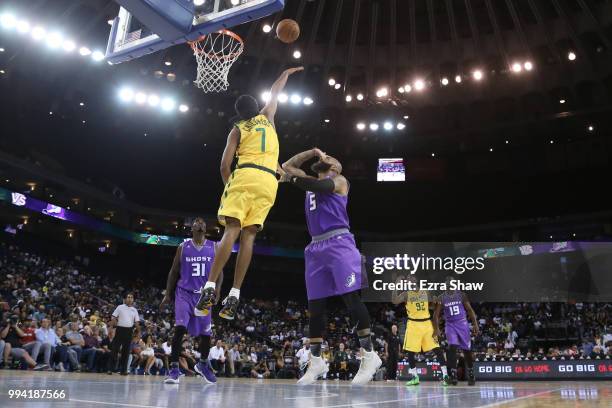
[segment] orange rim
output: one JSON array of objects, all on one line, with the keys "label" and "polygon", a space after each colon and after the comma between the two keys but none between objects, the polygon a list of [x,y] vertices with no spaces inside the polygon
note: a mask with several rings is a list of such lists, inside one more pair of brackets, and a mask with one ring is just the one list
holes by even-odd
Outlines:
[{"label": "orange rim", "polygon": [[[197,47],[197,44],[205,39],[210,34],[206,34],[193,41],[189,41],[188,43],[194,52],[198,54],[206,54],[209,58],[224,59],[229,59],[239,55],[242,51],[238,51],[227,55],[221,56],[214,54],[209,53],[205,53]],[[223,29],[225,30],[221,30],[214,32],[216,33],[230,36],[241,44],[240,48],[243,48],[244,42],[241,37],[237,34],[231,31]]]}]

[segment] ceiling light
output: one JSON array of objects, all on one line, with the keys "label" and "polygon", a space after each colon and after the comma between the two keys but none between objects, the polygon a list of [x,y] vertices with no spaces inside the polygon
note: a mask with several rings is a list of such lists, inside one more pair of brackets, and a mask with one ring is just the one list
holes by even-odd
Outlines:
[{"label": "ceiling light", "polygon": [[337,83],[336,82],[334,78],[330,78],[328,81],[329,86],[333,86]]},{"label": "ceiling light", "polygon": [[164,98],[161,104],[162,109],[165,111],[170,111],[174,109],[176,104],[174,100],[170,98]]},{"label": "ceiling light", "polygon": [[278,102],[282,103],[286,103],[288,100],[288,95],[285,93],[280,93],[278,96]]},{"label": "ceiling light", "polygon": [[181,104],[179,107],[179,111],[183,113],[185,113],[189,111],[189,106],[184,104]]},{"label": "ceiling light", "polygon": [[435,153],[431,153],[431,157],[435,157]]},{"label": "ceiling light", "polygon": [[172,64],[172,62],[170,61],[166,61],[163,63],[167,66],[171,66]]},{"label": "ceiling light", "polygon": [[267,103],[270,99],[271,97],[271,93],[268,91],[261,93],[261,99],[265,102]]},{"label": "ceiling light", "polygon": [[492,152],[493,152],[493,148],[490,148],[489,151]]},{"label": "ceiling light", "polygon": [[340,83],[336,83],[334,86],[335,89],[337,90],[341,88],[341,84]]},{"label": "ceiling light", "polygon": [[295,94],[295,93],[291,95],[290,99],[291,103],[295,104],[299,104],[302,100],[302,98],[299,94]]},{"label": "ceiling light", "polygon": [[138,92],[137,94],[136,92],[135,99],[134,97],[136,103],[140,104],[144,104],[147,100],[147,96],[146,94],[142,92]]},{"label": "ceiling light", "polygon": [[56,32],[54,32],[47,37],[47,44],[50,48],[54,49],[59,47],[62,43],[62,37],[60,33]]},{"label": "ceiling light", "polygon": [[345,96],[346,103],[347,102],[351,102],[352,100],[352,96],[349,94]]},{"label": "ceiling light", "polygon": [[305,97],[303,100],[304,105],[309,105],[313,104],[313,99],[309,97]]},{"label": "ceiling light", "polygon": [[369,128],[373,131],[377,131],[379,127],[380,126],[376,123],[370,123]]},{"label": "ceiling light", "polygon": [[528,61],[527,60],[524,64],[524,69],[528,71],[530,71],[533,69],[533,65],[532,62]]},{"label": "ceiling light", "polygon": [[403,118],[407,120],[408,118],[409,120],[409,115],[404,115]]},{"label": "ceiling light", "polygon": [[522,71],[522,65],[520,63],[516,62],[512,64],[512,71],[516,73],[518,73]]},{"label": "ceiling light", "polygon": [[299,50],[295,50],[293,53],[293,58],[296,59],[300,59],[302,55],[300,51]]},{"label": "ceiling light", "polygon": [[0,24],[1,24],[3,28],[11,28],[15,26],[16,22],[16,20],[14,16],[10,14],[3,14],[1,15],[0,16]]},{"label": "ceiling light", "polygon": [[356,100],[362,101],[364,98],[363,94],[359,93],[360,94],[357,94],[356,98],[358,99]]},{"label": "ceiling light", "polygon": [[134,96],[134,93],[132,89],[128,88],[124,88],[120,90],[119,95],[120,99],[125,102],[129,102],[133,100]]},{"label": "ceiling light", "polygon": [[63,49],[67,52],[72,52],[76,47],[75,43],[74,42],[70,40],[65,40],[62,45]]},{"label": "ceiling light", "polygon": [[194,0],[193,2],[195,6],[200,6],[204,4],[206,0]]},{"label": "ceiling light", "polygon": [[104,54],[100,51],[94,51],[92,54],[92,59],[97,62],[98,62],[104,59]]},{"label": "ceiling light", "polygon": [[148,103],[149,105],[154,107],[158,105],[159,105],[160,99],[157,95],[153,94],[148,97]]},{"label": "ceiling light", "polygon": [[462,78],[461,75],[456,75],[455,77],[455,81],[456,83],[460,83],[462,82]]},{"label": "ceiling light", "polygon": [[399,93],[404,93],[405,91],[404,87],[399,87],[398,90]]},{"label": "ceiling light", "polygon": [[364,130],[366,126],[365,123],[361,122],[358,122],[356,126],[358,130]]},{"label": "ceiling light", "polygon": [[560,99],[559,102],[561,104],[565,104],[566,102],[566,100],[564,99]]},{"label": "ceiling light", "polygon": [[593,125],[589,125],[587,129],[588,129],[589,132],[593,132],[594,131],[594,127]]},{"label": "ceiling light", "polygon": [[28,33],[30,30],[31,29],[30,24],[28,21],[22,20],[18,22],[17,21],[16,27],[18,32],[22,34]]},{"label": "ceiling light", "polygon": [[393,129],[393,124],[390,122],[385,122],[383,126],[385,130],[387,130],[388,131]]},{"label": "ceiling light", "polygon": [[416,91],[422,91],[425,87],[425,82],[421,79],[416,79],[414,83],[414,87]]},{"label": "ceiling light", "polygon": [[410,93],[412,90],[412,86],[410,84],[406,84],[405,86],[404,84],[404,89],[406,93]]},{"label": "ceiling light", "polygon": [[262,28],[263,32],[265,33],[269,33],[272,29],[272,28],[269,24],[265,24]]},{"label": "ceiling light", "polygon": [[91,50],[89,48],[85,47],[81,47],[79,50],[79,54],[83,56],[87,56],[91,54]]},{"label": "ceiling light", "polygon": [[380,98],[386,97],[388,94],[388,89],[385,87],[381,87],[383,88],[379,88],[376,92],[376,96]]},{"label": "ceiling light", "polygon": [[568,60],[572,61],[576,60],[577,57],[576,54],[572,51],[571,50],[568,54]]},{"label": "ceiling light", "polygon": [[402,130],[405,129],[406,125],[404,123],[400,122],[396,124],[396,126],[398,130]]},{"label": "ceiling light", "polygon": [[449,81],[447,77],[443,77],[441,81],[441,82],[443,86],[447,86],[449,83]]},{"label": "ceiling light", "polygon": [[473,73],[473,78],[477,81],[478,81],[482,80],[483,76],[483,72],[480,70],[475,70]]},{"label": "ceiling light", "polygon": [[325,119],[324,120],[325,123],[329,123],[330,121],[331,120],[327,118]]}]

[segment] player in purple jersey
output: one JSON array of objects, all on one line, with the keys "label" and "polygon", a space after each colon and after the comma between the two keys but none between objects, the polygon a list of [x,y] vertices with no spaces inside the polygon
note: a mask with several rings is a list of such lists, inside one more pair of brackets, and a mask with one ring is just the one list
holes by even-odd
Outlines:
[{"label": "player in purple jersey", "polygon": [[[165,295],[160,304],[160,309],[174,300],[175,312],[175,331],[172,341],[170,361],[171,365],[169,373],[164,382],[168,384],[178,384],[181,373],[179,367],[179,357],[182,351],[183,338],[187,333],[194,338],[198,336],[200,358],[194,369],[200,374],[206,383],[216,383],[216,378],[208,361],[211,339],[211,318],[210,309],[206,313],[202,313],[195,309],[201,292],[201,288],[207,280],[216,251],[216,243],[205,239],[206,224],[202,217],[197,217],[192,224],[192,238],[184,242],[178,247],[167,281]],[[221,287],[220,283],[216,288],[218,300]],[[222,274],[219,278],[219,283],[223,279]]]},{"label": "player in purple jersey", "polygon": [[[349,221],[346,208],[348,200],[349,182],[341,175],[342,167],[339,161],[316,148],[298,154],[282,165],[287,174],[280,181],[292,183],[306,192],[305,208],[307,225],[313,241],[305,248],[305,277],[308,299],[310,342],[311,357],[307,371],[297,383],[301,385],[311,384],[329,370],[321,356],[321,347],[325,325],[327,299],[334,296],[341,296],[356,326],[362,353],[361,365],[358,372],[352,381],[353,385],[362,385],[370,381],[382,362],[372,347],[370,328],[370,319],[368,311],[359,294],[362,284],[362,259],[349,228]],[[316,157],[319,159],[311,167],[318,177],[310,177],[300,168],[305,162]]]},{"label": "player in purple jersey", "polygon": [[[468,315],[472,323],[472,333],[475,337],[478,333],[478,324],[475,313],[471,306],[466,294],[460,291],[452,290],[446,290],[440,295],[434,311],[434,315],[432,320],[434,327],[434,335],[439,338],[440,331],[439,326],[440,316],[442,309],[444,309],[445,329],[446,339],[449,347],[448,349],[447,364],[450,371],[450,383],[457,386],[457,349],[463,350],[465,364],[467,368],[468,385],[475,385],[475,378],[473,370],[473,354],[471,350],[471,337],[469,324],[467,319]],[[447,288],[450,284],[450,277],[446,282]]]}]

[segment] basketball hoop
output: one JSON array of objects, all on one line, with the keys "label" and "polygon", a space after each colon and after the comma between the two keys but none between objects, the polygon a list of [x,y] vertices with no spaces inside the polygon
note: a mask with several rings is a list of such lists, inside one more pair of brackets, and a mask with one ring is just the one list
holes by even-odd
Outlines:
[{"label": "basketball hoop", "polygon": [[201,89],[206,93],[211,92],[219,92],[227,90],[229,84],[227,79],[229,70],[233,64],[242,53],[244,49],[244,43],[240,36],[228,30],[222,30],[202,36],[197,40],[189,43],[194,53],[197,64],[197,76],[194,82],[197,87]]}]

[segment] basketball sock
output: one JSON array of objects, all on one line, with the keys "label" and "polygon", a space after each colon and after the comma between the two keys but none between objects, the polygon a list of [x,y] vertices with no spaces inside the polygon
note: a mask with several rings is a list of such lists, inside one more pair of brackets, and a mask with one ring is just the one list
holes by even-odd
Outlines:
[{"label": "basketball sock", "polygon": [[180,355],[182,351],[182,342],[183,338],[187,332],[187,328],[184,326],[176,326],[174,335],[172,339],[171,351],[170,362],[178,362]]},{"label": "basketball sock", "polygon": [[448,350],[447,353],[448,360],[447,361],[447,367],[452,370],[457,368],[457,346],[455,345],[450,345]]},{"label": "basketball sock", "polygon": [[416,366],[415,353],[410,351],[409,350],[407,354],[409,366],[411,370],[414,369],[416,374]]},{"label": "basketball sock", "polygon": [[368,352],[370,352],[372,351],[372,347],[371,336],[369,333],[367,336],[359,337],[359,340],[360,346]]},{"label": "basketball sock", "polygon": [[214,289],[216,288],[216,284],[215,282],[207,281],[205,285],[204,284],[204,289],[212,288]]},{"label": "basketball sock", "polygon": [[443,376],[447,376],[448,374],[447,368],[444,364],[442,367],[441,365],[441,369]]},{"label": "basketball sock", "polygon": [[240,289],[232,287],[229,293],[229,296],[232,296],[237,298],[238,300],[240,296]]},{"label": "basketball sock", "polygon": [[416,366],[415,368],[411,368],[410,367],[409,372],[412,376],[416,376],[418,375],[417,372]]},{"label": "basketball sock", "polygon": [[467,366],[468,370],[471,370],[473,367],[473,355],[472,351],[470,351],[464,350],[464,358],[466,366]]},{"label": "basketball sock", "polygon": [[210,350],[211,339],[210,336],[205,335],[201,335],[199,339],[200,362],[205,363],[209,362],[208,361],[208,357]]},{"label": "basketball sock", "polygon": [[316,357],[320,357],[321,353],[321,343],[311,343],[310,349],[311,353],[312,356]]},{"label": "basketball sock", "polygon": [[434,352],[441,367],[442,373],[445,377],[448,373],[447,372],[446,362],[445,358],[444,353],[441,347],[434,348]]}]

